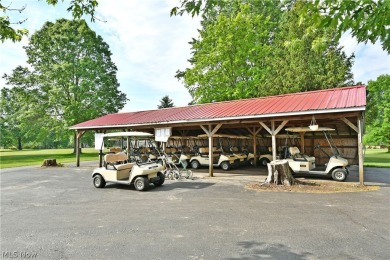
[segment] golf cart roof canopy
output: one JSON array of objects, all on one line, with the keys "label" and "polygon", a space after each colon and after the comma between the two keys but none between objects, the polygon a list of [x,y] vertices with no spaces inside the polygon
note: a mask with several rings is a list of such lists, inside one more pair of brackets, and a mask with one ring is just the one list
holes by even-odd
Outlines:
[{"label": "golf cart roof canopy", "polygon": [[318,129],[313,130],[308,127],[292,127],[284,129],[289,132],[313,132],[330,131],[334,131],[336,130],[331,128],[325,127],[318,127]]},{"label": "golf cart roof canopy", "polygon": [[195,138],[193,136],[170,136],[169,139],[186,139]]},{"label": "golf cart roof canopy", "polygon": [[143,132],[131,131],[133,132],[116,132],[104,134],[103,138],[104,137],[151,137],[154,135],[149,133]]},{"label": "golf cart roof canopy", "polygon": [[[213,137],[216,138],[235,138],[235,136],[234,135],[222,134],[214,134]],[[206,134],[201,134],[196,137],[203,138],[208,138],[208,135]]]}]

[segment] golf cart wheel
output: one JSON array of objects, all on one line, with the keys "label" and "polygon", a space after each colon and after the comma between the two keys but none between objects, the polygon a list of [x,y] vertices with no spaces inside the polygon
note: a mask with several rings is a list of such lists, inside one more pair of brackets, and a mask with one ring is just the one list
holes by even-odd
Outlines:
[{"label": "golf cart wheel", "polygon": [[254,166],[254,159],[252,158],[248,161],[250,166]]},{"label": "golf cart wheel", "polygon": [[105,181],[103,177],[99,174],[97,175],[93,178],[93,183],[96,188],[101,188],[105,187],[106,182]]},{"label": "golf cart wheel", "polygon": [[225,161],[221,163],[221,167],[224,171],[228,171],[231,167],[229,162]]},{"label": "golf cart wheel", "polygon": [[335,169],[332,173],[332,178],[337,181],[341,182],[346,180],[347,176],[347,173],[345,169],[343,169],[337,168],[339,169]]},{"label": "golf cart wheel", "polygon": [[191,167],[194,169],[199,169],[200,167],[200,163],[196,160],[195,160],[191,162]]},{"label": "golf cart wheel", "polygon": [[134,182],[135,189],[139,191],[143,191],[147,190],[149,186],[149,182],[147,178],[143,177],[138,177]]},{"label": "golf cart wheel", "polygon": [[271,161],[269,159],[265,158],[261,158],[259,162],[261,166],[267,166],[267,164]]},{"label": "golf cart wheel", "polygon": [[156,181],[152,183],[156,186],[160,186],[164,183],[165,179],[165,175],[163,173],[159,172],[158,173],[157,175],[160,179],[157,181]]},{"label": "golf cart wheel", "polygon": [[[237,158],[234,162],[234,168],[239,168],[240,164],[240,160],[238,159]],[[230,163],[229,164],[230,166]]]}]

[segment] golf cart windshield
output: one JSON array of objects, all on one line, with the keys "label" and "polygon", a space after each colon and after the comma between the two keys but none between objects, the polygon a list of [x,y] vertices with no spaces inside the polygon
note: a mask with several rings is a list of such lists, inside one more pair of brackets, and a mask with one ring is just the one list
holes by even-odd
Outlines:
[{"label": "golf cart windshield", "polygon": [[323,132],[324,135],[330,147],[332,152],[335,157],[339,156],[340,154],[336,145],[330,133],[328,132],[332,131],[335,131],[335,129],[326,127],[319,127],[316,129],[311,129],[308,127],[292,127],[284,129],[288,132],[302,133],[309,132]]}]

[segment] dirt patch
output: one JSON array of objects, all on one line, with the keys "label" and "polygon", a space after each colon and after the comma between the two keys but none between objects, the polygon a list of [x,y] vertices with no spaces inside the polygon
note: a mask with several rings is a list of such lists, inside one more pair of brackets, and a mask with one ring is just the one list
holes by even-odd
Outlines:
[{"label": "dirt patch", "polygon": [[372,185],[361,186],[355,183],[350,183],[331,181],[308,181],[296,180],[296,184],[291,186],[275,185],[260,185],[263,184],[258,182],[254,183],[250,183],[245,186],[246,189],[253,190],[260,192],[286,192],[309,193],[329,193],[352,192],[357,192],[376,191],[381,187]]}]

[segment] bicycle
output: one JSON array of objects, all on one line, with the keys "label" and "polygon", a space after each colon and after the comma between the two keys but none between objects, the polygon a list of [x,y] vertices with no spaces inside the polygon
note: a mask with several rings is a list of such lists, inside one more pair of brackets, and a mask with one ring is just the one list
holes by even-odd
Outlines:
[{"label": "bicycle", "polygon": [[183,177],[187,179],[192,179],[193,175],[192,171],[186,168],[186,166],[180,159],[179,162],[182,166],[183,167],[180,171],[179,169],[179,178],[182,178]]}]

